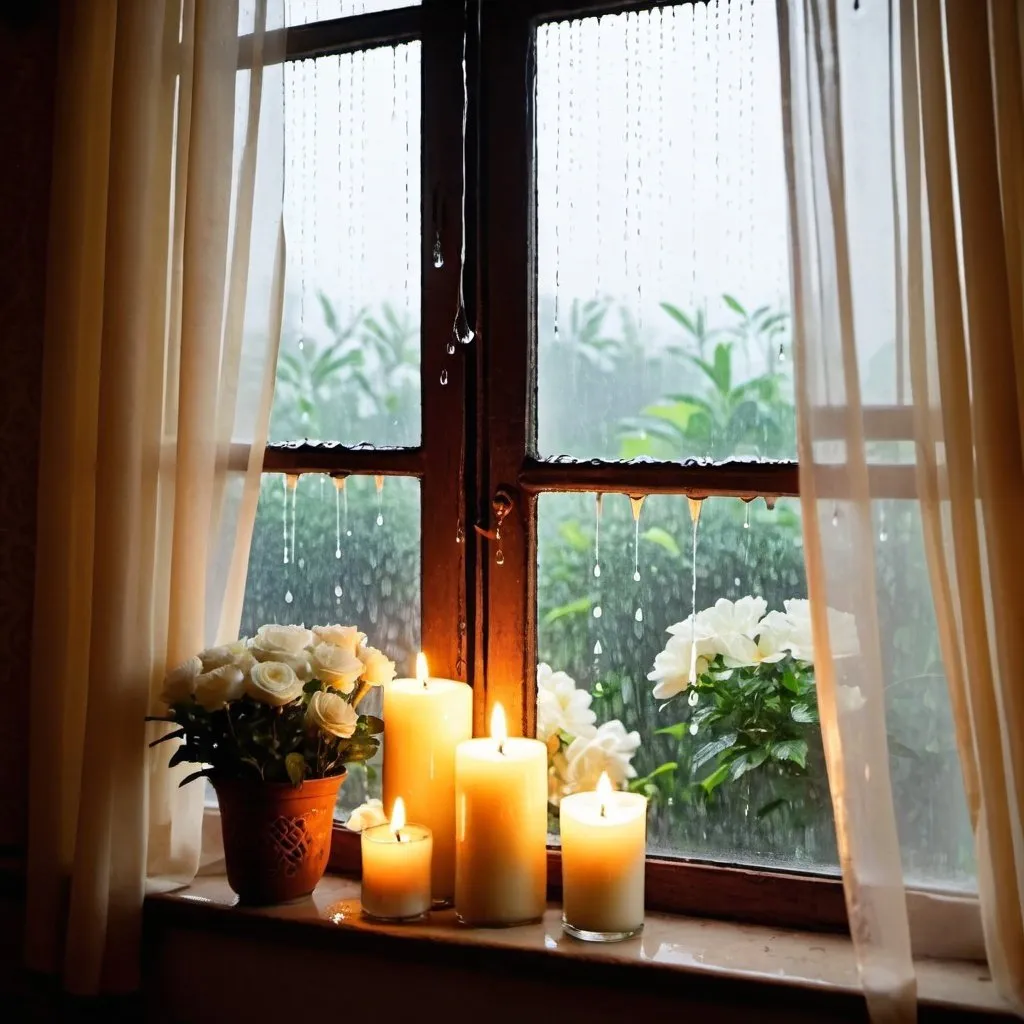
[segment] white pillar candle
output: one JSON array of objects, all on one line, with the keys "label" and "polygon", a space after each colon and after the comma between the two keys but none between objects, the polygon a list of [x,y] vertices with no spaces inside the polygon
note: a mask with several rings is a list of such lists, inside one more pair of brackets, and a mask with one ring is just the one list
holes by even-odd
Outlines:
[{"label": "white pillar candle", "polygon": [[540,919],[546,907],[547,780],[547,749],[544,743],[531,739],[507,737],[503,709],[496,703],[492,717],[491,738],[467,740],[459,745],[456,756],[456,912],[463,923],[488,926],[510,925]]},{"label": "white pillar candle", "polygon": [[634,935],[642,929],[644,917],[644,883],[647,798],[639,794],[614,791],[606,774],[602,774],[597,791],[580,793],[564,797],[560,804],[560,822],[563,904],[563,926],[567,932],[580,938],[598,941],[614,941]]},{"label": "white pillar candle", "polygon": [[431,904],[431,864],[432,838],[430,829],[418,824],[406,824],[403,804],[400,798],[395,801],[391,822],[365,829],[361,832],[362,876],[361,903],[366,915],[383,920],[409,920],[421,917],[429,911]]},{"label": "white pillar candle", "polygon": [[436,903],[450,902],[454,895],[455,873],[455,762],[456,746],[472,736],[472,690],[467,684],[453,680],[428,677],[426,661],[421,652],[417,660],[417,679],[396,679],[384,687],[383,715],[385,724],[383,763],[383,794],[385,807],[391,806],[398,794],[404,799],[409,817],[427,826],[433,833],[432,893]]}]

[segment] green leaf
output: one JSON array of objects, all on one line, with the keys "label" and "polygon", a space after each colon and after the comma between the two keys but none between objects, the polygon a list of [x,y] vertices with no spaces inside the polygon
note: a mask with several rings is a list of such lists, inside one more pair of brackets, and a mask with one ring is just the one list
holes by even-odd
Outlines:
[{"label": "green leaf", "polygon": [[641,535],[643,539],[659,546],[675,557],[679,557],[681,553],[680,549],[675,539],[665,529],[658,527],[651,527]]},{"label": "green leaf", "polygon": [[693,757],[692,766],[695,771],[734,745],[737,739],[737,732],[730,732],[724,736],[705,744],[697,750]]},{"label": "green leaf", "polygon": [[697,334],[697,330],[689,317],[673,304],[667,302],[663,302],[659,305],[669,316],[686,329],[690,334]]},{"label": "green leaf", "polygon": [[360,719],[361,723],[365,724],[365,732],[370,735],[376,735],[384,732],[385,723],[381,718],[369,715],[363,715]]},{"label": "green leaf", "polygon": [[287,754],[284,761],[287,774],[293,786],[297,787],[301,785],[306,773],[306,763],[304,755],[300,753],[295,752]]},{"label": "green leaf", "polygon": [[728,394],[731,387],[731,344],[720,343],[715,346],[714,357],[714,379],[720,391],[724,394]]},{"label": "green leaf", "polygon": [[643,790],[658,776],[678,770],[678,762],[666,762],[657,767],[645,777],[633,780],[629,784],[629,790],[632,792],[638,792]]},{"label": "green leaf", "polygon": [[780,797],[770,801],[762,806],[755,814],[758,819],[762,819],[776,811],[781,809],[789,804],[789,800]]},{"label": "green leaf", "polygon": [[574,520],[569,520],[559,524],[559,534],[564,542],[576,551],[589,551],[592,541],[583,531],[578,523]]},{"label": "green leaf", "polygon": [[620,459],[629,460],[652,455],[653,447],[651,438],[638,434],[623,436],[620,441]]},{"label": "green leaf", "polygon": [[552,609],[548,611],[543,620],[545,624],[550,624],[568,616],[584,614],[589,613],[592,605],[592,599],[589,597],[582,597],[566,604]]},{"label": "green leaf", "polygon": [[808,703],[800,702],[793,705],[790,710],[790,715],[793,721],[803,724],[812,724],[819,721],[817,709]]},{"label": "green leaf", "polygon": [[771,744],[770,749],[771,757],[777,761],[789,761],[797,764],[802,768],[806,768],[806,759],[808,751],[808,743],[801,739],[788,739]]},{"label": "green leaf", "polygon": [[783,687],[795,694],[801,694],[803,689],[796,675],[790,667],[783,674],[781,681]]},{"label": "green leaf", "polygon": [[725,303],[732,311],[745,318],[748,317],[745,308],[732,296],[724,293],[722,297]]},{"label": "green leaf", "polygon": [[669,403],[658,403],[647,406],[643,411],[643,415],[652,417],[666,421],[676,428],[681,433],[685,435],[693,416],[703,410],[699,403],[682,400]]},{"label": "green leaf", "polygon": [[661,728],[655,731],[655,735],[666,735],[674,738],[677,740],[682,740],[684,736],[688,734],[689,726],[687,722],[680,722],[669,726]]},{"label": "green leaf", "polygon": [[725,781],[729,774],[729,765],[723,765],[718,768],[712,773],[699,783],[706,793],[710,795],[718,785]]},{"label": "green leaf", "polygon": [[722,766],[727,770],[732,781],[736,781],[748,772],[760,766],[768,758],[768,751],[763,748],[756,748],[745,752],[741,754],[727,765]]},{"label": "green leaf", "polygon": [[204,769],[194,772],[185,777],[179,784],[179,788],[183,787],[188,784],[200,778],[210,776],[211,769],[205,768]]},{"label": "green leaf", "polygon": [[322,682],[318,679],[314,678],[305,683],[303,687],[303,693],[309,695],[310,695],[316,692],[320,692],[323,688]]},{"label": "green leaf", "polygon": [[150,743],[148,747],[152,748],[169,740],[182,738],[186,736],[186,730],[182,728],[180,729],[169,732]]}]

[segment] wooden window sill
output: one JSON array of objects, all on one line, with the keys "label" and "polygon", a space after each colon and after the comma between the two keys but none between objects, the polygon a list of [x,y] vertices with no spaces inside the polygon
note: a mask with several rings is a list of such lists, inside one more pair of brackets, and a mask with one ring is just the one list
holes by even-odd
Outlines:
[{"label": "wooden window sill", "polygon": [[[542,923],[506,929],[472,929],[459,925],[452,910],[433,913],[428,921],[403,926],[372,923],[361,916],[357,880],[327,875],[311,898],[290,905],[267,908],[241,908],[223,876],[212,875],[176,892],[150,896],[146,902],[146,929],[151,937],[164,929],[195,930],[295,947],[314,947],[437,966],[542,976],[551,983],[624,986],[648,994],[669,992],[704,1001],[759,1007],[767,1000],[784,1003],[812,1019],[864,1019],[864,1009],[851,942],[845,936],[775,929],[758,925],[649,913],[641,936],[621,943],[603,945],[582,943],[562,933],[559,908],[551,905]],[[963,961],[919,960],[917,968],[921,1020],[1013,1020],[995,990],[985,965]]]}]

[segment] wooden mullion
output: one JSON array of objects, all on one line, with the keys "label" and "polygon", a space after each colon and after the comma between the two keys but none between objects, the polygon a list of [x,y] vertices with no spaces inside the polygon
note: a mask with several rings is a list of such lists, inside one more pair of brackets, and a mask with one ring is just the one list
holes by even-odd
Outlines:
[{"label": "wooden mullion", "polygon": [[[263,471],[269,473],[299,474],[318,473],[341,475],[380,475],[421,477],[424,472],[425,449],[419,447],[399,448],[378,447],[354,448],[331,442],[303,442],[269,444],[264,454]],[[238,454],[232,453],[232,463],[243,467],[248,461],[248,445],[238,445]]]},{"label": "wooden mullion", "polygon": [[[484,606],[484,699],[476,702],[476,731],[483,732],[494,702],[504,705],[511,731],[533,734],[536,636],[530,602],[536,601],[536,498],[518,490],[517,482],[528,445],[530,396],[535,392],[534,244],[534,187],[532,157],[534,145],[533,28],[520,3],[483,3],[481,14],[481,181],[480,214],[483,307],[482,348],[485,411],[482,419],[487,456],[481,513],[491,530],[496,525],[487,503],[500,489],[510,494],[516,503],[502,525],[501,539],[478,542]],[[498,565],[499,546],[504,562]]]},{"label": "wooden mullion", "polygon": [[[462,69],[463,8],[446,0],[424,0],[422,47],[422,143],[421,264],[422,270],[421,389],[423,416],[423,472],[421,493],[422,577],[422,640],[432,674],[449,678],[468,679],[469,647],[465,534],[473,532],[465,525],[466,391],[467,370],[465,349],[460,344],[453,355],[448,352],[458,299],[460,277],[463,89]],[[443,265],[435,268],[432,253],[437,236],[442,244]]]}]

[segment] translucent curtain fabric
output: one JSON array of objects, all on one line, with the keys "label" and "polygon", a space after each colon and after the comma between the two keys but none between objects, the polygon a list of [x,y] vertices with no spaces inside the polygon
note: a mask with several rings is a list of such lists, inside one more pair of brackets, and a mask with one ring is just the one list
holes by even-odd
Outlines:
[{"label": "translucent curtain fabric", "polygon": [[[905,0],[855,8],[835,0],[779,0],[794,278],[799,450],[806,553],[817,650],[826,651],[840,611],[854,616],[860,654],[816,661],[820,706],[848,910],[865,992],[873,1020],[910,1021],[916,1017],[914,976],[884,716],[885,651],[880,648],[876,573],[885,556],[876,548],[871,502],[886,493],[873,464],[870,425],[879,412],[863,398],[864,369],[877,342],[861,310],[891,301],[897,375],[910,383],[895,409],[913,442],[910,497],[919,508],[941,650],[976,849],[979,893],[990,969],[1001,992],[1019,1012],[1024,1006],[1022,795],[1024,791],[1024,639],[1019,618],[1024,602],[1024,534],[1013,524],[1024,487],[1021,438],[1024,385],[1020,201],[1022,167],[1021,12],[1017,0],[991,0],[990,4]],[[892,211],[889,238],[857,236],[858,212],[868,207]],[[858,110],[863,89],[887,80],[887,124]],[[864,173],[863,156],[881,155],[885,176]],[[884,289],[866,287],[880,270],[890,278]]]},{"label": "translucent curtain fabric", "polygon": [[199,863],[202,787],[177,788],[183,771],[167,769],[168,746],[148,752],[145,714],[157,710],[160,682],[167,669],[209,644],[236,637],[273,388],[283,297],[283,118],[281,0],[183,0],[66,0],[61,9],[61,68],[56,112],[39,485],[39,521],[32,690],[30,824],[27,955],[31,968],[60,973],[71,992],[126,991],[137,986],[141,908],[146,886],[190,881]]}]

